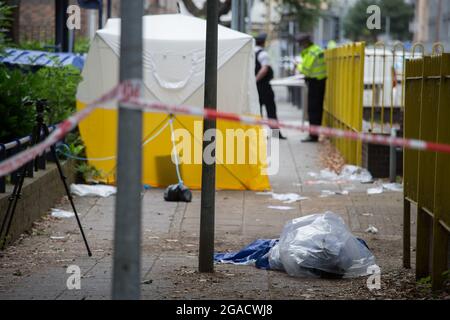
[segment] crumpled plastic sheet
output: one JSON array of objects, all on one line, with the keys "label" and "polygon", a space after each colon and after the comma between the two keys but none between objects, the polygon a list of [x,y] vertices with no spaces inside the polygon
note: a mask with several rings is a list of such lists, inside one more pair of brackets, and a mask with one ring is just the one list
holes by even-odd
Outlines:
[{"label": "crumpled plastic sheet", "polygon": [[116,194],[117,189],[113,186],[103,185],[93,185],[75,184],[71,184],[70,189],[71,193],[77,196],[83,197],[85,196],[89,196],[108,197],[112,195]]},{"label": "crumpled plastic sheet", "polygon": [[279,241],[269,252],[269,263],[271,269],[282,270],[286,271],[289,275],[297,277],[351,278],[368,275],[368,267],[375,265],[375,258],[363,241],[352,235],[341,217],[331,212],[320,214],[311,215],[295,219],[286,224]]}]

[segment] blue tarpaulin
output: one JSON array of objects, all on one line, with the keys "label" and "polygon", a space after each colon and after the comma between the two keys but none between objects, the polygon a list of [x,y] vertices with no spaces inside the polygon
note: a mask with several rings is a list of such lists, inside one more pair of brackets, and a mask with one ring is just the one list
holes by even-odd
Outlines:
[{"label": "blue tarpaulin", "polygon": [[[270,270],[269,257],[268,253],[279,241],[279,239],[258,239],[253,242],[239,251],[235,252],[227,253],[214,253],[214,261],[220,263],[225,263],[239,265],[253,265],[260,269]],[[369,250],[369,248],[364,240],[359,238],[355,238],[365,247]]]},{"label": "blue tarpaulin", "polygon": [[28,66],[35,70],[41,67],[55,67],[72,65],[80,70],[83,68],[85,61],[85,56],[83,55],[71,53],[58,53],[30,50],[23,50],[12,48],[7,48],[5,54],[0,56],[0,63],[2,63],[11,66]]},{"label": "blue tarpaulin", "polygon": [[258,268],[263,269],[270,269],[269,262],[267,254],[270,250],[278,241],[278,239],[258,239],[239,251],[231,253],[215,253],[214,258],[215,262],[236,264],[245,265],[254,265]]}]

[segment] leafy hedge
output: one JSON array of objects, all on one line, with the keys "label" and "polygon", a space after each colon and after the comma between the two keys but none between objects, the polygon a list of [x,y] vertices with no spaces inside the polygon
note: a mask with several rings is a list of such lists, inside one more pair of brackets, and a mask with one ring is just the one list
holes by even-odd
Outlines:
[{"label": "leafy hedge", "polygon": [[11,19],[10,17],[12,12],[12,8],[11,6],[7,6],[4,1],[0,1],[0,55],[3,51],[5,45],[7,41],[6,36],[6,31],[7,29],[10,25]]},{"label": "leafy hedge", "polygon": [[46,123],[51,124],[55,124],[66,118],[75,111],[76,102],[75,97],[78,84],[81,80],[81,76],[79,70],[71,66],[58,67],[52,68],[43,68],[34,73],[29,72],[19,69],[8,69],[7,67],[0,65],[0,142],[7,142],[31,133],[33,127],[35,122],[35,110],[34,106],[27,106],[26,101],[35,101],[39,99],[47,99],[49,108],[46,112]]}]

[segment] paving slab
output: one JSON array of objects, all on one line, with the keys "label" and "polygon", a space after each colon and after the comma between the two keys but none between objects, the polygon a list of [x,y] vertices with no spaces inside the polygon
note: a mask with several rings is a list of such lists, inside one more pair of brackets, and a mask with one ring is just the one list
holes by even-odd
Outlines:
[{"label": "paving slab", "polygon": [[[168,203],[163,200],[164,189],[146,190],[143,194],[141,279],[142,283],[141,290],[143,299],[363,299],[391,297],[399,292],[402,286],[415,284],[413,272],[401,268],[402,245],[401,240],[403,209],[402,192],[385,192],[379,195],[369,196],[365,191],[372,186],[356,183],[316,185],[307,184],[311,179],[310,172],[319,172],[322,168],[319,159],[321,144],[303,144],[299,142],[305,134],[286,130],[288,141],[280,141],[281,164],[279,174],[270,177],[273,193],[297,193],[309,199],[287,204],[253,191],[216,191],[216,211],[215,248],[217,252],[228,252],[237,250],[256,239],[270,239],[279,237],[285,223],[292,219],[310,214],[331,211],[341,215],[353,233],[366,240],[383,272],[386,276],[384,288],[376,294],[368,290],[365,284],[366,278],[333,280],[325,279],[293,278],[283,272],[260,270],[252,266],[239,266],[224,264],[216,264],[214,274],[201,274],[197,272],[200,213],[200,191],[193,191],[193,201],[189,203]],[[92,259],[87,256],[74,219],[44,219],[34,230],[31,235],[25,235],[13,245],[0,254],[0,299],[109,299],[111,295],[115,196],[106,198],[74,197],[93,252]],[[66,283],[68,276],[66,272],[69,265],[78,265],[82,271],[81,290],[68,290]],[[302,116],[299,110],[287,104],[280,104],[280,118],[299,122]],[[340,191],[350,188],[348,195],[333,195],[322,197],[322,190]],[[370,225],[374,225],[380,231],[376,234],[369,234],[364,231]],[[64,198],[57,206],[64,209],[71,209]],[[288,206],[290,210],[273,209],[268,206]],[[400,275],[405,282],[400,284],[392,280]],[[53,240],[52,236],[62,236],[64,240]]]}]

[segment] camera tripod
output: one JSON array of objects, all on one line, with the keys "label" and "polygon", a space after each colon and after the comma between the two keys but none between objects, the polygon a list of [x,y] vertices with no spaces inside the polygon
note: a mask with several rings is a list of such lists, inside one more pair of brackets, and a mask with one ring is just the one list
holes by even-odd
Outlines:
[{"label": "camera tripod", "polygon": [[[0,240],[3,239],[1,245],[1,251],[5,248],[17,205],[18,202],[21,197],[22,188],[29,165],[25,164],[19,171],[11,196],[9,197],[9,201],[6,213],[3,219],[0,231]],[[36,103],[36,125],[33,131],[31,139],[31,146],[33,146],[45,139],[49,134],[49,128],[44,122],[44,111],[47,104],[46,100],[38,100]],[[92,256],[92,254],[88,243],[72,197],[63,171],[57,155],[55,145],[50,146],[51,155],[56,165],[62,182],[74,213],[82,237],[87,250],[88,256]],[[37,158],[33,160],[34,166],[31,170],[37,169],[39,164],[39,159]],[[41,135],[42,131],[45,135]]]}]

